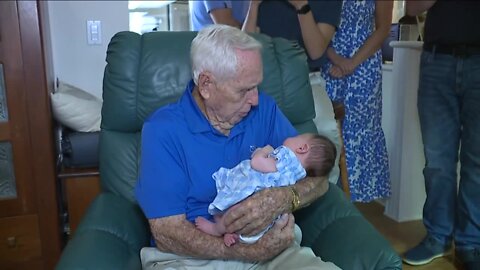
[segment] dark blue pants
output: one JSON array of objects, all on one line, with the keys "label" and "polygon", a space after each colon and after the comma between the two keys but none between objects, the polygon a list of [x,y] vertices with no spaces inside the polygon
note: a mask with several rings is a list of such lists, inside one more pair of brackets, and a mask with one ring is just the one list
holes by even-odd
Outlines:
[{"label": "dark blue pants", "polygon": [[[458,57],[424,51],[421,57],[420,80],[418,98],[418,106],[426,164],[424,170],[425,185],[427,198],[423,210],[423,220],[428,233],[438,240],[448,244],[454,239],[457,250],[464,251],[480,247],[480,55],[464,57]],[[457,167],[459,159],[461,167],[460,172],[460,182],[457,190]]]}]

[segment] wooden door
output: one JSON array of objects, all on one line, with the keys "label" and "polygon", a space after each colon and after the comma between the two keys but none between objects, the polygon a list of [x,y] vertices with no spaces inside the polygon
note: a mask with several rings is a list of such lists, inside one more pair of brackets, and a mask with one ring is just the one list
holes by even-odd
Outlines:
[{"label": "wooden door", "polygon": [[0,1],[0,243],[0,269],[53,269],[59,257],[61,248],[61,233],[57,197],[57,187],[55,173],[55,160],[52,123],[47,83],[47,74],[43,44],[38,1]]},{"label": "wooden door", "polygon": [[20,32],[17,7],[14,1],[0,1],[0,8],[0,121],[0,170],[2,171],[0,181],[0,218],[23,214],[34,213],[34,199],[33,186],[29,183],[33,173],[29,168],[31,163],[29,153],[30,145],[29,136],[25,81],[23,75],[23,58],[21,48]]}]

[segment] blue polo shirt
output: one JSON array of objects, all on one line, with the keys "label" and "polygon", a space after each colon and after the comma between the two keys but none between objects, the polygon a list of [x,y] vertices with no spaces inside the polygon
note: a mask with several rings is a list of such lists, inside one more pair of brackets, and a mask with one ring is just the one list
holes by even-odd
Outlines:
[{"label": "blue polo shirt", "polygon": [[249,4],[248,0],[241,1],[243,0],[225,1],[215,0],[213,1],[189,1],[190,15],[191,22],[193,31],[198,31],[205,27],[214,23],[210,16],[210,12],[216,9],[221,9],[228,8],[232,10],[232,15],[238,22],[243,23],[246,17],[248,10]]},{"label": "blue polo shirt", "polygon": [[287,137],[296,136],[297,132],[280,110],[272,98],[263,93],[259,93],[259,105],[252,108],[248,115],[235,125],[228,136],[222,134],[212,127],[198,107],[192,95],[194,84],[191,80],[179,101],[161,108],[148,117],[143,125],[142,134],[141,160],[139,178],[135,190],[136,197],[147,218],[159,218],[173,215],[186,214],[188,220],[193,221],[198,215],[211,219],[208,210],[208,206],[214,199],[217,193],[212,174],[221,167],[232,168],[244,159],[250,158],[253,148],[269,144],[275,148],[282,144]]},{"label": "blue polo shirt", "polygon": [[[299,45],[305,48],[302,36],[299,22],[295,7],[286,0],[277,1],[262,1],[259,7],[257,25],[260,29],[260,32],[273,37],[282,37],[289,40],[297,41]],[[325,23],[337,28],[340,22],[340,18],[342,5],[342,1],[336,0],[325,0],[321,1],[317,0],[308,0],[309,4],[316,23]],[[310,69],[318,69],[327,61],[326,54],[318,59],[314,60],[309,57],[308,61]]]}]

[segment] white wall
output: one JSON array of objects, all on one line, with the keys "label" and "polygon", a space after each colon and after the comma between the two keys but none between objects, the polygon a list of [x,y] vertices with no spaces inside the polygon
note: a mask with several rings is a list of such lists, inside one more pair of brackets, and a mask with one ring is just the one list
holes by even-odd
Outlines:
[{"label": "white wall", "polygon": [[389,161],[390,175],[392,186],[392,196],[386,200],[385,209],[385,215],[399,222],[421,219],[423,207],[426,198],[424,180],[422,171],[425,164],[417,106],[417,93],[419,77],[420,55],[423,42],[411,41],[393,41],[389,44],[394,48],[393,65],[383,65],[383,87],[382,92],[383,98],[382,125],[385,135]]},{"label": "white wall", "polygon": [[[55,76],[67,83],[74,85],[95,95],[101,97],[104,68],[106,64],[105,60],[107,47],[112,36],[119,31],[125,31],[129,29],[128,5],[128,1],[48,1],[48,11],[52,50],[53,68]],[[101,20],[102,41],[102,45],[87,45],[86,20]]]}]

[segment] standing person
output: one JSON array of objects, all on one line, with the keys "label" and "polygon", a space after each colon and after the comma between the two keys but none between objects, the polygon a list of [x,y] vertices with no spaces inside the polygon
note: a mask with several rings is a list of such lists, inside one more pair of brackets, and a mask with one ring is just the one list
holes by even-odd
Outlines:
[{"label": "standing person", "polygon": [[[259,32],[274,37],[280,37],[297,42],[302,47],[305,49],[310,70],[310,83],[312,87],[312,92],[315,104],[316,118],[314,119],[318,132],[332,138],[337,148],[341,147],[336,122],[328,120],[334,119],[334,113],[332,105],[325,91],[324,81],[319,72],[320,68],[327,60],[325,52],[340,22],[340,14],[342,5],[342,1],[336,1],[276,0],[251,0],[248,11],[247,17],[244,23],[242,30],[249,32]],[[339,175],[338,163],[340,151],[337,151],[336,163],[329,177],[329,182],[337,183]]]},{"label": "standing person", "polygon": [[[451,248],[453,239],[455,246],[456,257],[464,263],[464,270],[480,270],[480,30],[480,1],[407,1],[407,13],[413,16],[428,10],[425,26],[423,50],[420,65],[420,77],[418,95],[418,109],[426,163],[423,171],[425,180],[426,198],[423,210],[423,222],[427,231],[426,237],[416,246],[404,254],[404,262],[414,265],[424,265],[438,257],[444,256]],[[457,188],[457,168],[460,153],[460,181]]]},{"label": "standing person", "polygon": [[319,70],[326,60],[324,53],[330,42],[340,21],[341,1],[328,1],[284,0],[278,1],[266,0],[262,1],[256,0],[251,0],[249,6],[247,17],[242,29],[248,32],[258,32],[263,33],[272,37],[282,37],[289,40],[297,41],[305,50],[307,54],[309,66],[312,71]]},{"label": "standing person", "polygon": [[214,218],[214,222],[198,216],[195,220],[197,228],[212,235],[223,236],[226,245],[231,246],[239,240],[245,243],[254,243],[274,224],[271,224],[260,233],[254,236],[245,236],[226,233],[223,219],[223,215],[228,209],[256,192],[265,188],[287,186],[294,184],[307,175],[326,177],[334,165],[336,154],[335,146],[327,137],[310,133],[306,133],[293,137],[287,138],[281,146],[274,149],[270,145],[254,150],[251,159],[244,160],[231,169],[222,167],[212,175],[217,187],[217,195],[207,210]]},{"label": "standing person", "polygon": [[190,17],[193,32],[194,31],[198,31],[207,26],[213,24],[223,24],[232,26],[241,29],[248,10],[249,3],[247,0],[243,1],[235,0],[237,1],[204,0],[200,0],[198,1],[189,1]]},{"label": "standing person", "polygon": [[[281,216],[259,241],[248,245],[240,243],[230,247],[225,246],[222,238],[210,235],[195,228],[194,220],[199,216],[210,218],[207,207],[216,195],[216,186],[210,175],[221,167],[232,167],[250,156],[252,146],[263,145],[279,146],[287,138],[298,134],[271,97],[259,91],[257,87],[263,79],[263,70],[260,43],[252,37],[233,27],[215,24],[202,29],[192,41],[191,50],[191,62],[193,78],[188,84],[184,93],[178,102],[162,107],[149,116],[144,123],[142,131],[140,172],[135,191],[136,198],[148,220],[156,248],[142,248],[141,256],[144,269],[188,268],[193,265],[201,269],[280,269],[339,269],[334,264],[325,262],[315,255],[311,249],[294,242],[294,218],[292,212],[312,203],[328,190],[328,180],[324,177],[306,177],[292,185],[264,189],[247,198],[225,213],[224,218],[227,232],[248,235],[255,235]],[[198,153],[209,153],[200,158]]]},{"label": "standing person", "polygon": [[328,62],[322,69],[322,75],[326,81],[326,90],[331,100],[343,102],[345,109],[345,115],[342,128],[346,159],[349,187],[352,201],[363,202],[368,202],[376,199],[389,197],[391,192],[387,152],[384,134],[381,126],[382,110],[382,61],[380,48],[390,31],[393,1],[367,0],[365,1],[344,1],[340,26],[333,39],[331,47],[327,49]]}]

